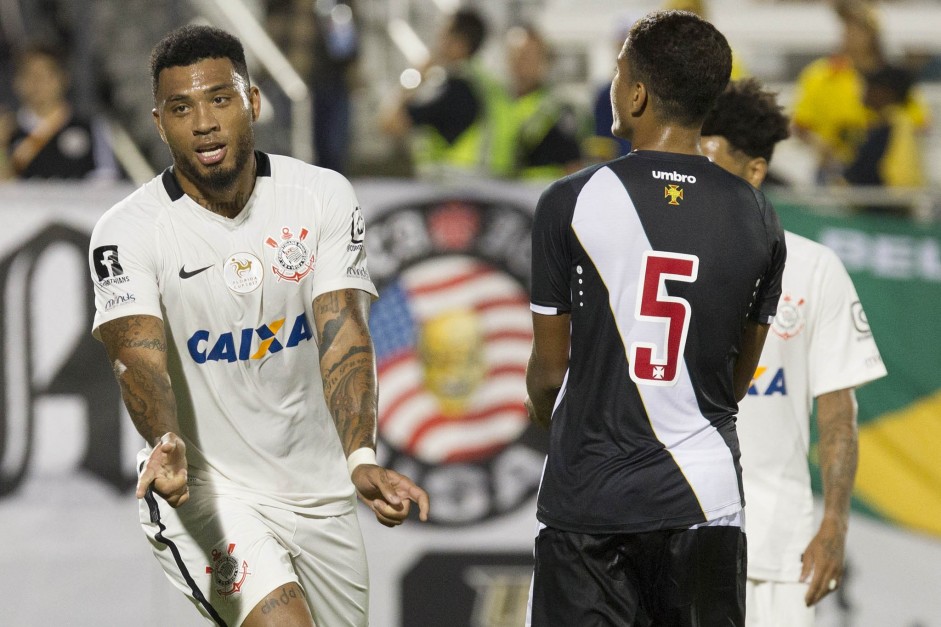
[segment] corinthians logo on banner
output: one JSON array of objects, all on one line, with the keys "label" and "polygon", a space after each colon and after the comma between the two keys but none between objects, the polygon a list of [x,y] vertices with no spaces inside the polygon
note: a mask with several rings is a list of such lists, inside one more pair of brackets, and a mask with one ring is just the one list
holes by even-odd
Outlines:
[{"label": "corinthians logo on banner", "polygon": [[522,402],[525,397],[525,370],[532,344],[531,316],[528,304],[531,216],[527,210],[501,203],[461,199],[440,201],[397,207],[370,221],[367,244],[370,269],[381,297],[372,307],[370,325],[376,350],[379,379],[379,432],[386,464],[410,475],[430,492],[438,523],[465,524],[510,511],[532,496],[538,485],[545,453],[545,433],[530,424]]}]

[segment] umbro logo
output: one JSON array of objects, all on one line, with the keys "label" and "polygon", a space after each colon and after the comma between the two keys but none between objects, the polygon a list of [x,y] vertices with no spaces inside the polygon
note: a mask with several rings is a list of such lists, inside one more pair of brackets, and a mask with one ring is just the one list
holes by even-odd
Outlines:
[{"label": "umbro logo", "polygon": [[696,183],[697,179],[694,175],[681,174],[675,171],[670,172],[666,171],[652,171],[651,173],[654,179],[665,180],[681,183],[687,182],[692,184]]},{"label": "umbro logo", "polygon": [[191,271],[187,271],[185,268],[185,265],[180,268],[179,275],[180,279],[187,279],[197,275],[212,267],[215,264],[211,264],[208,266]]}]

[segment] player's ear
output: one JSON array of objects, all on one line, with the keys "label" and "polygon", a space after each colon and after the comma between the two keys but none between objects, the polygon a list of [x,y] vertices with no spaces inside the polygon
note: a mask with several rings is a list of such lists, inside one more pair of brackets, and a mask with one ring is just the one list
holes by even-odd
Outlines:
[{"label": "player's ear", "polygon": [[768,161],[763,157],[754,157],[747,162],[745,168],[745,174],[744,178],[756,188],[760,188],[768,172]]},{"label": "player's ear", "polygon": [[155,125],[160,136],[162,141],[167,145],[167,140],[161,123],[160,116],[156,108],[152,109],[152,114]]},{"label": "player's ear", "polygon": [[249,100],[252,112],[252,121],[256,122],[260,116],[261,100],[260,91],[255,85],[249,88]]},{"label": "player's ear", "polygon": [[636,117],[642,114],[648,104],[649,94],[644,83],[640,82],[635,82],[631,85],[630,94],[630,107],[629,112],[631,116]]}]

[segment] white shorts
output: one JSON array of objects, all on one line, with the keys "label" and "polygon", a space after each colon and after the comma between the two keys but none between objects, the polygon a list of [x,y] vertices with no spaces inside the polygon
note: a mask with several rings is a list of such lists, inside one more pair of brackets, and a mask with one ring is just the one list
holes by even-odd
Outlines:
[{"label": "white shorts", "polygon": [[808,590],[808,584],[759,580],[746,579],[746,627],[813,627],[815,612],[813,607],[807,608],[804,598]]},{"label": "white shorts", "polygon": [[289,583],[298,583],[307,595],[307,602],[318,625],[356,627],[368,626],[368,573],[364,547],[355,507],[347,515],[316,517],[244,501],[234,497],[206,493],[205,488],[190,485],[190,499],[180,509],[173,509],[160,497],[150,492],[140,503],[141,524],[156,556],[170,581],[194,603],[201,614],[214,624],[236,627],[242,623],[254,607],[272,592]]}]

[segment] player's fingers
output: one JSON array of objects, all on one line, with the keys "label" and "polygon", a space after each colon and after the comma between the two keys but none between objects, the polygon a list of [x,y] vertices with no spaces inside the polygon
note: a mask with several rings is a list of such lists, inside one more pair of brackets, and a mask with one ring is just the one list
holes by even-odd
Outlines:
[{"label": "player's fingers", "polygon": [[136,496],[139,499],[144,498],[148,489],[154,482],[157,478],[160,465],[155,459],[158,453],[156,448],[151,453],[143,467],[137,483]]},{"label": "player's fingers", "polygon": [[828,594],[838,588],[840,580],[836,569],[828,568],[822,568],[815,572],[812,582],[805,597],[808,606],[814,605],[824,598]]},{"label": "player's fingers", "polygon": [[387,502],[393,505],[398,505],[402,502],[397,490],[397,486],[400,476],[396,473],[387,469],[381,469],[374,484],[379,490],[383,499]]},{"label": "player's fingers", "polygon": [[148,467],[146,465],[138,480],[136,490],[136,497],[140,499],[144,498],[148,489],[155,478],[154,472]]},{"label": "player's fingers", "polygon": [[170,495],[165,499],[173,508],[177,508],[184,504],[188,501],[189,497],[189,492],[187,487],[182,490],[174,493]]},{"label": "player's fingers", "polygon": [[382,524],[388,527],[395,527],[403,523],[405,518],[400,518],[395,510],[391,509],[384,501],[377,499],[371,503],[371,507],[378,521]]},{"label": "player's fingers", "polygon": [[408,491],[408,498],[417,503],[419,507],[419,517],[422,522],[427,521],[430,509],[430,500],[426,491],[415,484],[411,484]]},{"label": "player's fingers", "polygon": [[799,580],[802,582],[807,582],[814,569],[814,561],[812,556],[809,551],[805,551],[801,556],[802,566],[801,572]]},{"label": "player's fingers", "polygon": [[379,513],[381,513],[388,518],[398,520],[404,520],[408,515],[410,508],[410,502],[407,500],[401,500],[399,504],[391,504],[381,499],[375,499],[373,502],[373,509]]}]

